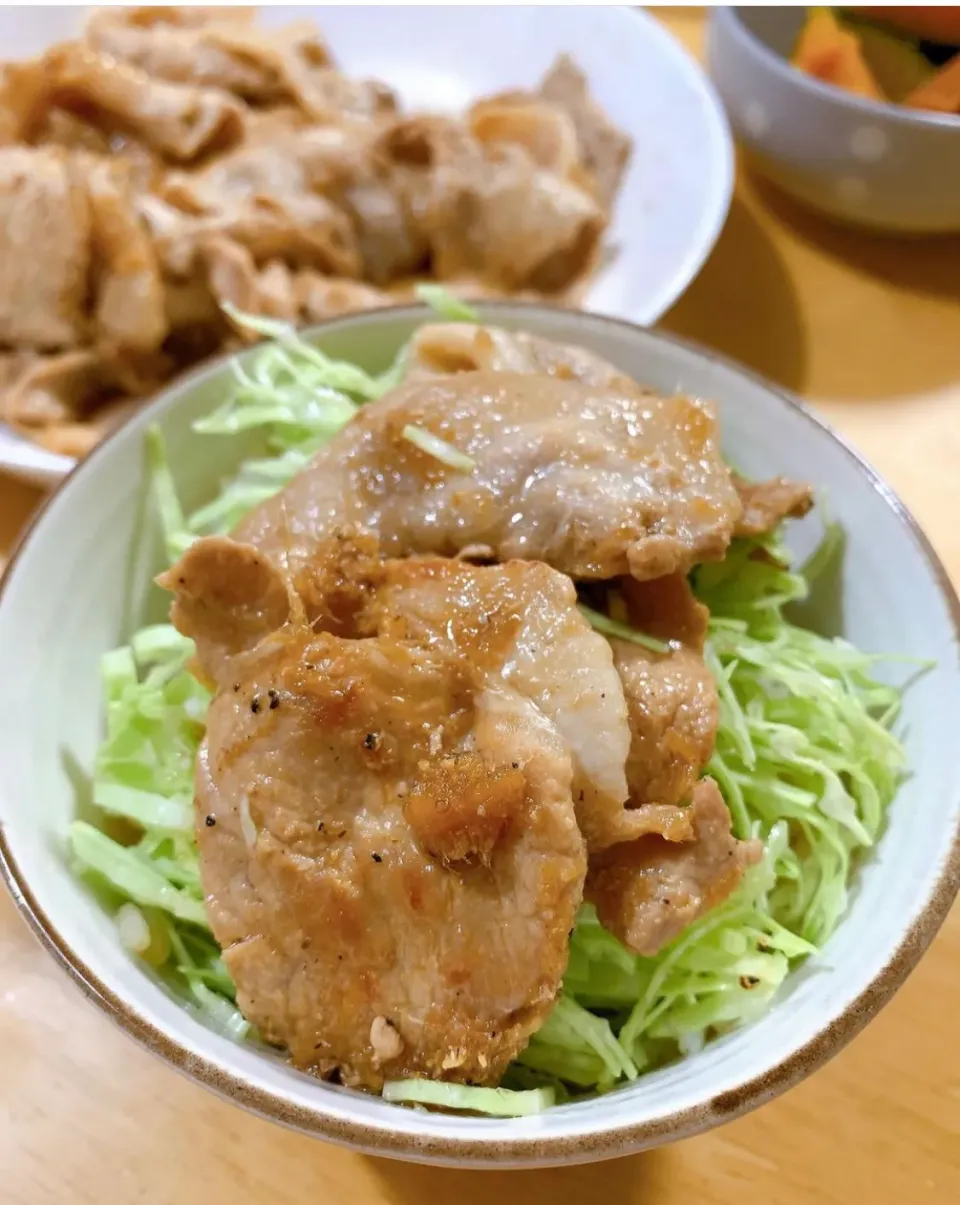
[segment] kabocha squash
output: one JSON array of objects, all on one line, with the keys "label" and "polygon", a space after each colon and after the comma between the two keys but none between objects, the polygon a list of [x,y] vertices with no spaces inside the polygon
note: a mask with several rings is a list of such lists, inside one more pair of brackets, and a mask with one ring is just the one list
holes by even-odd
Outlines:
[{"label": "kabocha squash", "polygon": [[844,25],[858,38],[862,55],[868,66],[884,97],[894,103],[903,103],[908,96],[936,75],[936,69],[922,52],[914,41],[872,24],[848,18],[844,12]]},{"label": "kabocha squash", "polygon": [[[939,10],[931,8],[893,9],[858,8],[851,10],[817,7],[809,9],[791,59],[793,65],[811,76],[862,97],[950,115],[960,115],[960,52],[937,70],[912,38],[931,37],[937,29],[941,38],[960,42],[960,8]],[[873,23],[878,20],[897,30],[907,30],[907,34],[888,32]]]},{"label": "kabocha squash", "polygon": [[856,34],[844,28],[829,8],[811,8],[791,60],[799,69],[824,82],[833,84],[857,95],[870,99],[883,100],[884,96],[864,57],[863,52]]},{"label": "kabocha squash", "polygon": [[960,115],[960,52],[927,81],[907,96],[904,102],[908,107],[933,111],[941,113]]}]

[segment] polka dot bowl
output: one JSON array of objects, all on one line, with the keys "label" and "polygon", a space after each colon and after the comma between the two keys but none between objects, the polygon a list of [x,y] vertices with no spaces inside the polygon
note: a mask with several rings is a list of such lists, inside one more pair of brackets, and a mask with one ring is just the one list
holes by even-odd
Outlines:
[{"label": "polka dot bowl", "polygon": [[902,233],[960,232],[960,117],[927,113],[863,99],[801,73],[787,61],[804,17],[804,8],[721,7],[712,11],[708,28],[707,63],[735,133],[748,158],[759,171],[797,199],[836,218],[862,226]]}]

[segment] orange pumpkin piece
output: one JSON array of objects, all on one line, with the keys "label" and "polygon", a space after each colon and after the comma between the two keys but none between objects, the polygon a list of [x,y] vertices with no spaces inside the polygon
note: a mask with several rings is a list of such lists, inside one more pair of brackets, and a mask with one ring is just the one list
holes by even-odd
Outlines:
[{"label": "orange pumpkin piece", "polygon": [[935,111],[940,113],[960,115],[960,52],[953,57],[932,77],[909,94],[903,102],[908,107]]},{"label": "orange pumpkin piece", "polygon": [[801,70],[822,81],[869,99],[883,100],[884,96],[864,58],[858,37],[853,31],[843,28],[832,11],[826,8],[813,8],[808,11],[808,16],[795,48],[792,63]]}]

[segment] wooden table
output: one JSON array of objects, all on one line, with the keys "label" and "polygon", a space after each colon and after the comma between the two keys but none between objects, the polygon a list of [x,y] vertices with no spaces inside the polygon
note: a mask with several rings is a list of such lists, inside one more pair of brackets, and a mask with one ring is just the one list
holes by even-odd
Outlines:
[{"label": "wooden table", "polygon": [[[525,1173],[469,1173],[423,1168],[366,1158],[280,1130],[214,1098],[142,1052],[85,1001],[34,942],[4,894],[0,899],[0,1201],[13,1205],[298,1205],[307,1199],[329,1205],[420,1205],[424,1201],[456,1200],[460,1205],[577,1205],[603,1199],[619,1205],[744,1205],[844,1205],[861,1198],[869,1205],[954,1205],[960,1201],[960,912],[955,910],[928,956],[893,1003],[841,1056],[788,1096],[725,1128],[647,1155],[593,1167]],[[959,583],[960,579],[960,239],[894,242],[836,230],[742,176],[728,225],[702,276],[664,322],[667,328],[714,346],[808,397],[875,462],[914,510]],[[0,480],[0,556],[39,497],[31,488]],[[664,15],[688,44],[698,48],[701,18],[690,9]]]}]

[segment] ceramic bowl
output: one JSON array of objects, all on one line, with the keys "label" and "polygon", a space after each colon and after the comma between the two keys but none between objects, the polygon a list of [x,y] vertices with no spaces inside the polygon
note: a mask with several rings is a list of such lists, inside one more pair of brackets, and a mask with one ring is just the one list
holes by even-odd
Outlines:
[{"label": "ceramic bowl", "polygon": [[711,11],[707,41],[708,69],[724,102],[734,132],[755,167],[791,195],[835,218],[866,227],[895,232],[921,234],[960,231],[960,117],[928,113],[864,99],[810,77],[791,66],[788,59],[804,19],[804,8],[788,7],[719,7]]},{"label": "ceramic bowl", "polygon": [[[586,74],[592,93],[607,113],[633,140],[634,150],[605,239],[604,258],[581,299],[585,309],[653,324],[682,294],[705,261],[725,221],[733,190],[733,143],[721,104],[703,70],[657,20],[644,12],[620,6],[301,6],[263,5],[259,19],[266,28],[309,19],[324,33],[339,63],[349,74],[387,81],[408,108],[460,112],[480,96],[537,84],[558,53],[569,53]],[[87,13],[83,6],[23,9],[0,6],[0,44],[6,59],[30,56],[79,32]],[[44,484],[56,484],[72,466],[72,460],[26,442],[0,423],[0,468]]]},{"label": "ceramic bowl", "polygon": [[[719,400],[727,451],[749,475],[785,474],[816,483],[850,536],[838,603],[825,621],[866,650],[891,651],[937,663],[908,693],[902,727],[912,772],[895,801],[884,838],[859,871],[848,914],[826,947],[793,975],[773,1007],[757,1023],[709,1044],[703,1051],[598,1099],[565,1105],[535,1117],[509,1121],[415,1112],[302,1075],[277,1057],[231,1042],[202,1026],[124,953],[112,922],[66,867],[63,834],[82,801],[103,725],[97,659],[144,622],[163,617],[167,604],[150,580],[163,563],[157,531],[145,499],[144,432],[152,422],[162,426],[184,503],[199,506],[249,447],[192,434],[191,422],[221,401],[230,368],[222,360],[181,381],[105,442],[71,475],[28,532],[3,581],[0,599],[0,661],[5,677],[0,735],[0,864],[27,923],[92,1001],[142,1044],[194,1079],[271,1119],[370,1152],[437,1163],[512,1166],[549,1165],[622,1155],[700,1131],[767,1101],[834,1055],[892,995],[930,942],[957,889],[960,764],[955,754],[960,698],[957,601],[934,554],[897,498],[850,448],[794,399],[693,346],[614,320],[539,307],[492,305],[482,309],[492,321],[586,346],[661,391],[681,390]],[[323,325],[310,336],[325,352],[381,371],[424,316],[413,308],[351,317]],[[821,531],[813,515],[791,531],[798,553],[810,552]]]}]

